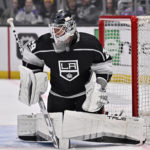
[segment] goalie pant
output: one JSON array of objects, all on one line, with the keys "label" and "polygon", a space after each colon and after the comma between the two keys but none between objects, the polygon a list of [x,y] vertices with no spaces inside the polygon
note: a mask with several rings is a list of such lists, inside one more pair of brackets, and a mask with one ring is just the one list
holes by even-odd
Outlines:
[{"label": "goalie pant", "polygon": [[[92,35],[85,33],[77,33],[72,42],[70,46],[70,51],[68,52],[56,53],[54,49],[53,43],[53,39],[51,37],[50,33],[47,33],[38,38],[38,40],[31,44],[30,43],[26,46],[32,51],[32,53],[36,56],[41,60],[43,60],[46,66],[50,67],[50,76],[51,74],[50,81],[51,87],[50,94],[48,100],[48,111],[51,112],[63,111],[67,109],[72,110],[79,110],[84,111],[80,108],[75,107],[83,103],[85,99],[85,84],[90,80],[91,70],[95,72],[97,77],[103,77],[108,83],[110,79],[112,74],[111,62],[112,58],[107,54],[104,51],[99,41]],[[23,55],[23,65],[33,70],[37,71],[43,71],[43,67],[39,66],[32,60],[28,58],[28,55]]]},{"label": "goalie pant", "polygon": [[[82,104],[83,104],[86,98],[86,95],[80,96],[80,97],[65,99],[67,98],[63,98],[56,96],[54,96],[54,95],[50,93],[48,97],[48,106],[47,104],[48,108],[47,107],[49,113],[50,112],[64,112],[66,110],[74,110],[82,112],[86,112],[82,109]],[[94,113],[96,113],[101,114],[103,109],[100,110]]]}]

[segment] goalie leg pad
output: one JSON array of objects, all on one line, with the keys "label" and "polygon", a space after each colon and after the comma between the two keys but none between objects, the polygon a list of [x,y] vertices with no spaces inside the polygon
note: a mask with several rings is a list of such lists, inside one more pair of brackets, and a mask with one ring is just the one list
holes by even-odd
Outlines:
[{"label": "goalie leg pad", "polygon": [[67,139],[71,139],[86,140],[99,138],[105,136],[110,137],[114,137],[118,138],[125,139],[133,140],[141,142],[145,141],[146,137],[146,131],[144,125],[144,119],[140,118],[132,117],[124,118],[126,117],[120,118],[113,118],[109,117],[106,115],[94,114],[81,112],[65,111],[63,126],[63,132],[62,134],[63,138]]},{"label": "goalie leg pad", "polygon": [[31,141],[36,140],[36,116],[32,114],[33,115],[19,115],[17,118],[17,133],[19,138],[24,140],[28,140]]},{"label": "goalie leg pad", "polygon": [[[39,113],[38,114],[26,115],[19,115],[17,118],[17,123],[18,137],[24,140],[35,140],[39,141],[42,140],[47,141],[51,141],[51,140],[47,126],[44,119],[43,114]],[[60,138],[61,138],[62,130],[62,113],[50,113],[51,118],[54,125],[54,129],[57,137]]]},{"label": "goalie leg pad", "polygon": [[47,90],[48,84],[48,78],[47,73],[43,72],[41,72],[34,74],[31,70],[26,67],[22,66],[19,67],[20,71],[20,87],[19,96],[19,100],[25,104],[30,106],[31,105],[37,103],[39,101],[39,97]]}]

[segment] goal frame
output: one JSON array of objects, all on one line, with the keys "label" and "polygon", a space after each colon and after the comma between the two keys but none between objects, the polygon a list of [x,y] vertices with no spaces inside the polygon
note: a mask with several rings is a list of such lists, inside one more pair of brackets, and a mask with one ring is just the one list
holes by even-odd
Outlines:
[{"label": "goal frame", "polygon": [[132,116],[137,117],[139,116],[138,109],[138,103],[139,99],[138,94],[139,90],[138,75],[138,20],[137,16],[100,16],[99,21],[99,40],[103,47],[104,47],[104,29],[105,31],[104,25],[104,21],[109,20],[130,20],[131,22],[131,54],[131,60],[132,66],[131,64],[132,70],[131,68],[132,82]]}]

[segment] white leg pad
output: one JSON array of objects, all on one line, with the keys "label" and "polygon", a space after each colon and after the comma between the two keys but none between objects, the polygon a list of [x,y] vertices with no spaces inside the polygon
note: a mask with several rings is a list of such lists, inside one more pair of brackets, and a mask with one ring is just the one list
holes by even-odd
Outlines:
[{"label": "white leg pad", "polygon": [[71,111],[65,111],[65,114],[63,124],[63,130],[62,137],[68,139],[77,139],[84,140],[96,138],[104,136],[115,137],[122,138],[126,138],[138,141],[144,141],[146,137],[145,136],[146,132],[144,126],[144,120],[141,118],[133,118],[135,117],[127,118],[113,119],[109,117],[106,115],[95,114],[79,112]]},{"label": "white leg pad", "polygon": [[[62,121],[63,123],[62,117],[63,119],[62,113],[50,113],[50,114],[54,128],[56,135],[58,138],[61,138],[62,132]],[[36,131],[40,133],[40,132],[44,134],[45,135],[49,136],[49,132],[47,126],[45,122],[45,120],[43,116],[44,115],[40,113],[40,114],[35,115],[37,116],[36,119],[37,117],[36,122]]]},{"label": "white leg pad", "polygon": [[[30,115],[19,115],[17,121],[18,136],[39,136],[46,140],[50,140],[50,138],[47,126],[44,119],[43,114],[39,113],[40,114]],[[51,118],[54,125],[54,129],[57,137],[60,138],[61,138],[62,132],[62,113],[50,113]]]},{"label": "white leg pad", "polygon": [[36,136],[36,115],[35,115],[31,114],[33,115],[19,115],[17,118],[17,128],[18,136]]},{"label": "white leg pad", "polygon": [[[124,138],[130,139],[143,142],[146,138],[146,133],[144,119],[140,118],[131,117],[129,118],[121,117],[116,119],[108,116],[106,115],[94,114],[81,112],[69,111],[65,111],[64,117],[64,121],[62,113],[50,113],[55,130],[56,135],[59,139],[59,148],[63,149],[67,149],[70,148],[70,140],[72,139],[85,140],[93,139],[105,136],[111,137]],[[42,114],[37,114],[35,115],[19,115],[18,118],[18,136],[34,136],[39,135],[46,140],[50,140],[49,134],[44,118]]]}]

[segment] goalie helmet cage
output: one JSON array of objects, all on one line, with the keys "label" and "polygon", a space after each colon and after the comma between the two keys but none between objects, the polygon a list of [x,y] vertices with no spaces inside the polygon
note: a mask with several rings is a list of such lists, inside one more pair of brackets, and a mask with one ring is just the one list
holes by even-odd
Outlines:
[{"label": "goalie helmet cage", "polygon": [[150,16],[100,16],[99,21],[99,39],[101,43],[106,51],[108,53],[112,56],[113,60],[113,75],[111,81],[112,84],[108,85],[107,89],[110,102],[105,108],[106,111],[111,112],[115,112],[123,110],[127,116],[137,116],[135,117],[141,116],[150,115]]}]

